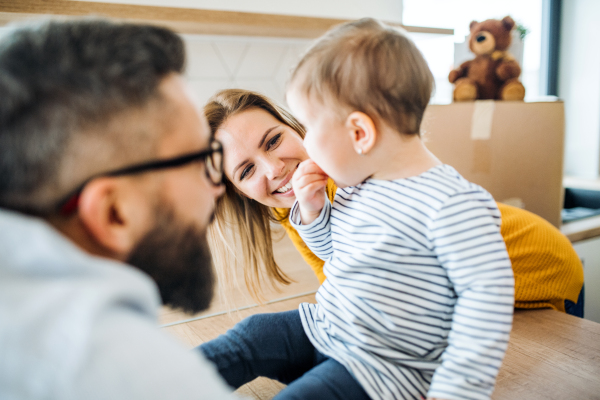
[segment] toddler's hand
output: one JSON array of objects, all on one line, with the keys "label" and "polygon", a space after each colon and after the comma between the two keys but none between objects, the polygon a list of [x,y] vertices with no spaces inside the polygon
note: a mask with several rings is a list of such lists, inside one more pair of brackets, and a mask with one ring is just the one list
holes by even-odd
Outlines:
[{"label": "toddler's hand", "polygon": [[297,200],[299,204],[301,220],[303,224],[307,225],[313,222],[319,215],[325,204],[326,195],[325,190],[328,177],[315,162],[309,159],[301,163],[295,172],[292,179],[292,185]]}]

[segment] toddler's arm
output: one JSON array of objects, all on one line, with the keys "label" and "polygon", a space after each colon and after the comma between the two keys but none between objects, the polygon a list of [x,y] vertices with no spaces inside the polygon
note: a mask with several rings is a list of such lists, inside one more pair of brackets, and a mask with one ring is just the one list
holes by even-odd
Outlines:
[{"label": "toddler's arm", "polygon": [[447,347],[442,355],[442,364],[435,372],[428,396],[433,398],[464,399],[489,399],[507,347],[512,321],[514,298],[514,280],[511,265],[504,242],[499,230],[500,214],[491,196],[482,190],[454,195],[444,204],[431,228],[431,239],[438,258],[446,270],[457,296]]},{"label": "toddler's arm", "polygon": [[331,226],[329,221],[331,210],[331,203],[326,200],[326,196],[325,189],[328,177],[312,160],[306,160],[300,164],[292,179],[292,184],[296,197],[296,201],[290,213],[290,222],[300,235],[302,239],[314,254],[323,260],[327,260],[332,255],[331,234]]}]

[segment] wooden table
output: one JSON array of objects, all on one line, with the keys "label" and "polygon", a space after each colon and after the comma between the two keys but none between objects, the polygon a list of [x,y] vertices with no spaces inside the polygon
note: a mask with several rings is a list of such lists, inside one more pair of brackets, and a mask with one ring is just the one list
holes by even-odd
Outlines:
[{"label": "wooden table", "polygon": [[494,400],[513,399],[541,400],[600,399],[600,324],[551,310],[517,310],[515,314],[509,345],[504,362],[499,374],[495,391],[492,397]]},{"label": "wooden table", "polygon": [[[492,399],[497,400],[569,400],[600,399],[600,324],[574,317],[552,310],[519,310],[515,312],[513,327],[508,348]],[[315,302],[313,294],[232,313],[180,324],[163,328],[178,337],[190,347],[196,346],[223,333],[241,319],[254,313],[283,311],[297,308],[300,302]],[[256,399],[265,400],[270,399],[281,390],[283,384],[264,378],[260,378],[239,389],[239,393]]]}]

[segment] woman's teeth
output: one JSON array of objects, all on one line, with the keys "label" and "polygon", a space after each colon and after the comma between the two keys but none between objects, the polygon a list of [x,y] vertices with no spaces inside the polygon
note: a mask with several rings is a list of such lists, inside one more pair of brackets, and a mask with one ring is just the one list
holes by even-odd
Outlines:
[{"label": "woman's teeth", "polygon": [[293,183],[289,182],[288,183],[275,191],[278,193],[285,193],[292,189],[292,184]]}]

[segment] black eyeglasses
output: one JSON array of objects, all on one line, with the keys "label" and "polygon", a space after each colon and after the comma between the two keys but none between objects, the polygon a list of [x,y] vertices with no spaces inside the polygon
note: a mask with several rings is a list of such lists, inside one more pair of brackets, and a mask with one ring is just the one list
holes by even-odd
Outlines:
[{"label": "black eyeglasses", "polygon": [[208,149],[198,152],[187,154],[173,158],[160,160],[155,160],[122,168],[112,171],[97,174],[87,179],[73,190],[57,204],[57,209],[61,215],[69,215],[77,209],[79,201],[79,197],[85,186],[93,180],[102,177],[112,177],[128,175],[133,175],[150,171],[180,167],[196,161],[204,161],[206,176],[214,186],[220,186],[223,182],[223,149],[220,142],[213,139],[210,144]]}]

